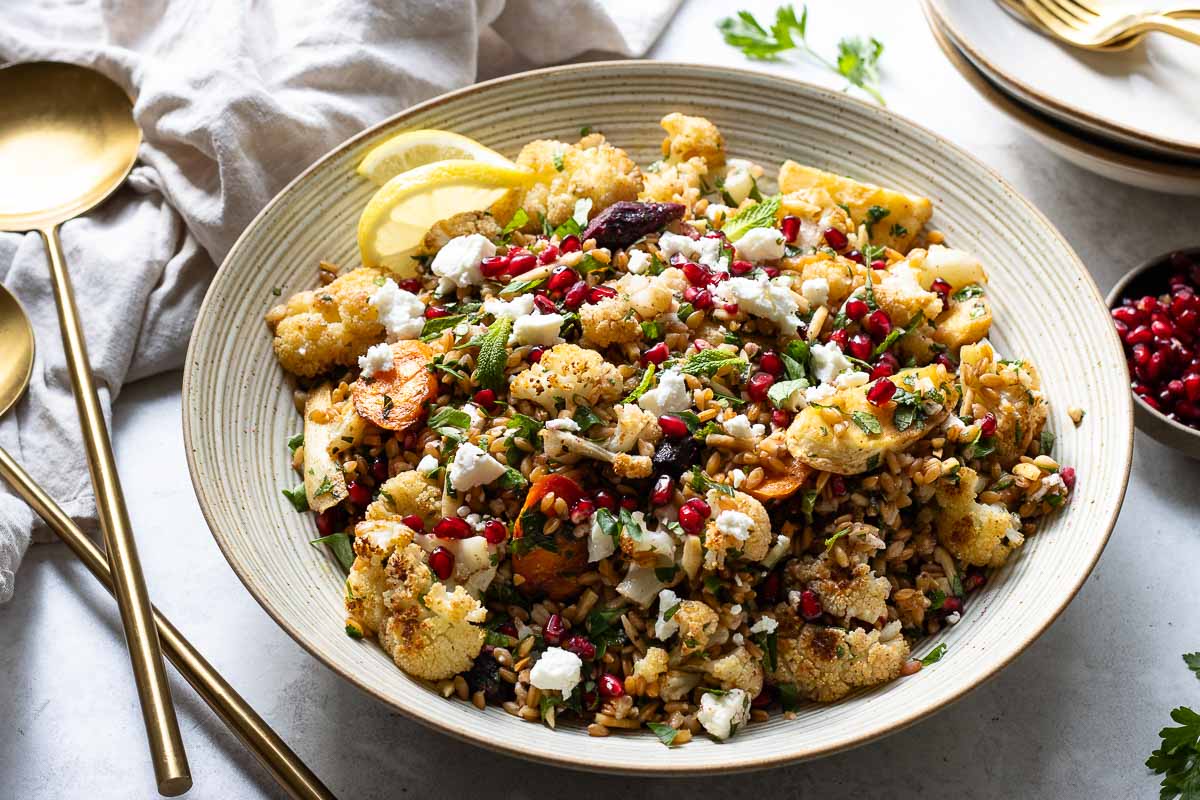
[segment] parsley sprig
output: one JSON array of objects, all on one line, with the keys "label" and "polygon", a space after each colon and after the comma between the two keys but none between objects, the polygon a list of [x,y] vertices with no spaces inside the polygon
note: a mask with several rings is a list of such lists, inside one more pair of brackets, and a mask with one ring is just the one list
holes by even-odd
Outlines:
[{"label": "parsley sprig", "polygon": [[887,105],[878,88],[878,61],[884,49],[883,43],[873,37],[865,40],[859,36],[845,37],[839,40],[837,57],[834,62],[822,56],[807,42],[806,33],[808,12],[805,4],[798,19],[792,5],[788,4],[778,8],[775,13],[775,20],[768,29],[749,12],[744,10],[737,12],[737,16],[720,20],[717,25],[726,43],[741,50],[748,58],[763,60],[778,60],[781,54],[794,50],[801,50],[813,59],[833,72],[844,77],[850,85],[857,87],[867,93],[881,105]]},{"label": "parsley sprig", "polygon": [[[1164,727],[1159,734],[1163,742],[1146,761],[1146,766],[1155,773],[1164,776],[1161,783],[1160,800],[1170,800],[1177,797],[1187,800],[1194,800],[1200,796],[1200,714],[1188,707],[1180,706],[1171,711],[1171,718],[1179,727]],[[1183,656],[1186,665],[1200,678],[1200,653],[1190,653]]]}]

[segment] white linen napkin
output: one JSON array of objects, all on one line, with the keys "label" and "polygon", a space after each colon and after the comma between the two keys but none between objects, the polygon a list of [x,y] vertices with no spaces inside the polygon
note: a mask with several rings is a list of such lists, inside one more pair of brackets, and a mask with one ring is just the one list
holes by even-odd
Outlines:
[{"label": "white linen napkin", "polygon": [[[660,33],[681,0],[343,0],[322,2],[211,0],[16,0],[0,18],[0,63],[49,59],[90,65],[116,81],[135,98],[134,115],[145,136],[139,161],[126,186],[98,209],[63,226],[61,234],[105,412],[124,382],[180,367],[200,301],[217,265],[256,212],[296,174],[346,137],[419,101],[484,78],[593,53],[642,56]],[[34,322],[38,352],[28,396],[0,422],[0,442],[78,522],[94,528],[94,504],[41,241],[37,234],[0,234],[0,281],[22,301]],[[15,572],[39,521],[17,497],[0,487],[0,603],[12,597]]]}]

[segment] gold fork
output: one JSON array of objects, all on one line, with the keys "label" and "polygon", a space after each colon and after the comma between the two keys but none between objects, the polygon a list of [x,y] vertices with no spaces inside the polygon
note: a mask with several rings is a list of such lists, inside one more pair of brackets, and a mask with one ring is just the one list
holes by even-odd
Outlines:
[{"label": "gold fork", "polygon": [[1110,45],[1137,34],[1160,31],[1200,45],[1200,32],[1186,28],[1160,12],[1129,11],[1118,8],[1106,9],[1098,13],[1094,8],[1103,7],[1094,0],[1085,0],[1087,7],[1078,0],[1021,0],[1023,8],[1045,29],[1061,40],[1084,49],[1111,49]]},{"label": "gold fork", "polygon": [[[1021,0],[998,0],[998,2],[1014,15],[1035,29],[1053,36],[1024,6]],[[1146,34],[1139,33],[1103,45],[1099,45],[1091,49],[1107,52],[1117,52],[1129,49],[1136,46],[1142,41]]]}]

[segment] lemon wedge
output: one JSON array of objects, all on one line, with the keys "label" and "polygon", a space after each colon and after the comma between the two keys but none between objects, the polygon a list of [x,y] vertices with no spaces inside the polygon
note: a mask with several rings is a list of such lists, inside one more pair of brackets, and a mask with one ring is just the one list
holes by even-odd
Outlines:
[{"label": "lemon wedge", "polygon": [[404,172],[391,179],[375,193],[363,211],[358,224],[358,240],[363,266],[386,267],[405,276],[415,274],[415,256],[426,232],[436,223],[460,213],[487,209],[500,200],[510,191],[532,183],[538,178],[537,173],[514,166],[504,166],[481,161],[456,159],[433,163]]},{"label": "lemon wedge", "polygon": [[392,137],[370,151],[360,164],[357,171],[361,176],[381,186],[403,172],[432,163],[449,160],[473,160],[492,164],[503,167],[515,167],[513,163],[497,152],[468,137],[452,132],[433,129],[422,129],[404,132]]}]

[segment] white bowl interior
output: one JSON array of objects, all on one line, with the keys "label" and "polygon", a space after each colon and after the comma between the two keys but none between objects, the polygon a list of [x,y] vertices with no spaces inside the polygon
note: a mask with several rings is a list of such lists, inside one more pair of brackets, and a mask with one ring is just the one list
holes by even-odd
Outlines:
[{"label": "white bowl interior", "polygon": [[[349,141],[303,174],[270,204],[239,240],[216,277],[197,322],[184,383],[184,422],[193,481],[207,520],[231,565],[269,614],[315,656],[389,705],[449,733],[515,755],[584,768],[661,774],[753,768],[830,753],[898,729],[957,698],[1004,666],[1050,624],[1082,584],[1105,544],[1123,495],[1131,458],[1132,416],[1124,361],[1100,295],[1077,257],[1053,227],[997,175],[937,136],[882,109],[780,77],[692,65],[620,61],[555,69],[484,84],[417,107]],[[791,722],[777,715],[720,745],[702,738],[670,751],[648,734],[590,738],[582,728],[550,729],[442,697],[400,671],[375,644],[351,640],[343,633],[342,574],[334,559],[308,544],[316,536],[310,517],[294,512],[279,491],[296,483],[284,441],[301,427],[261,317],[278,297],[315,285],[318,259],[349,267],[358,264],[355,223],[373,188],[353,171],[367,149],[400,130],[436,126],[472,136],[510,156],[532,138],[574,139],[583,125],[604,133],[643,165],[657,158],[663,134],[656,121],[669,110],[708,116],[723,130],[731,154],[760,162],[773,171],[784,158],[932,197],[935,223],[953,245],[980,254],[989,270],[996,320],[994,342],[1004,356],[1030,359],[1038,366],[1052,407],[1050,427],[1059,435],[1055,456],[1079,470],[1075,498],[968,605],[962,622],[938,637],[949,649],[937,666],[831,705],[805,707]],[[1073,404],[1088,411],[1082,427],[1075,430],[1065,412]]]}]

